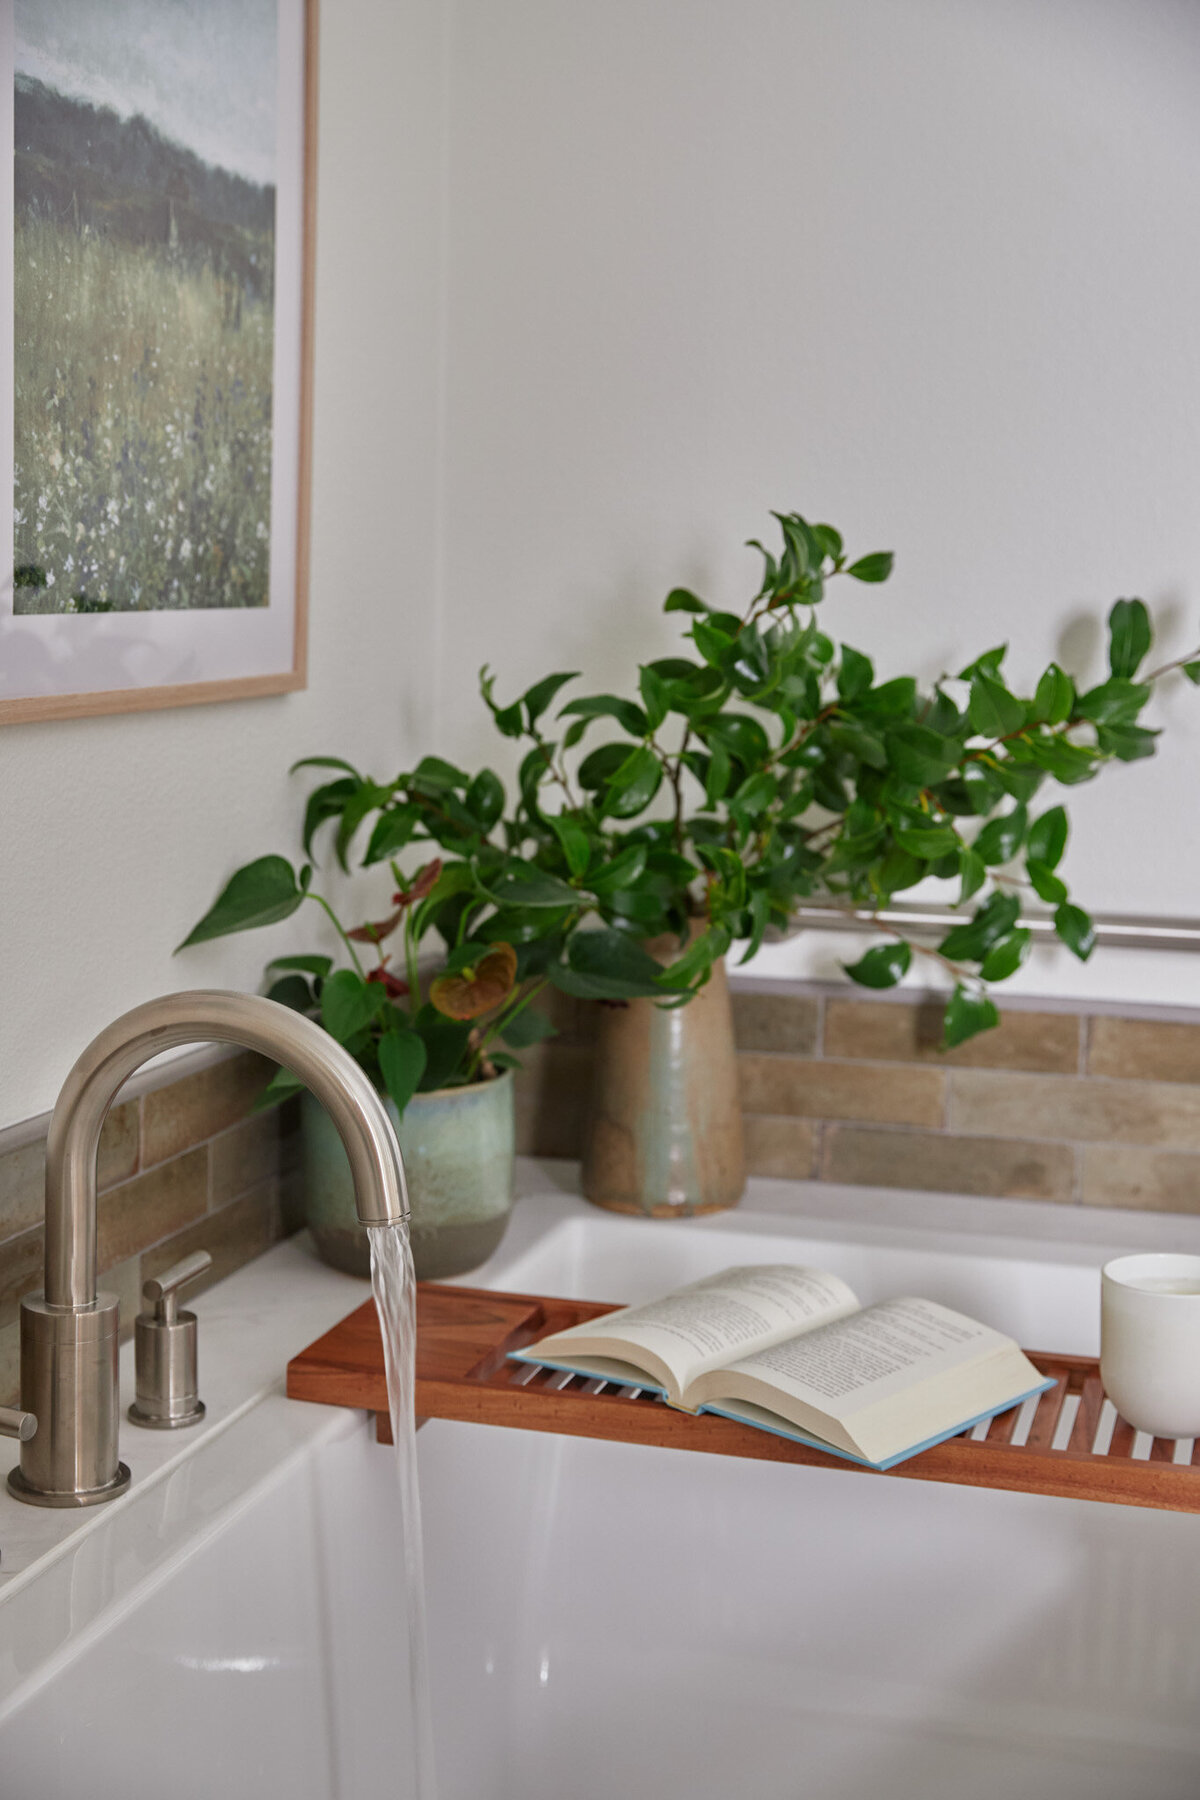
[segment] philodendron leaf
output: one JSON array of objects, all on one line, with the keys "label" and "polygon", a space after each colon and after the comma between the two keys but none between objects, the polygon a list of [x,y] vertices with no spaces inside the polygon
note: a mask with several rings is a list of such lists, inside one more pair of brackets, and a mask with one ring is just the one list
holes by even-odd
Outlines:
[{"label": "philodendron leaf", "polygon": [[304,890],[289,862],[280,856],[266,856],[244,866],[233,875],[214,904],[176,949],[183,948],[234,932],[273,924],[291,916],[303,902]]},{"label": "philodendron leaf", "polygon": [[984,1030],[995,1027],[1000,1020],[996,1005],[985,995],[972,992],[960,983],[947,1006],[944,1018],[942,1047],[948,1050]]},{"label": "philodendron leaf", "polygon": [[332,959],[327,956],[315,954],[302,954],[277,958],[267,964],[267,969],[288,972],[293,971],[323,979],[329,974],[333,966]]},{"label": "philodendron leaf", "polygon": [[1053,870],[1058,866],[1064,852],[1068,835],[1068,822],[1065,809],[1060,805],[1052,808],[1038,818],[1030,828],[1027,843],[1027,856],[1047,870]]},{"label": "philodendron leaf", "polygon": [[381,984],[368,984],[355,970],[343,969],[329,977],[322,988],[321,1001],[322,1022],[328,1032],[340,1043],[344,1044],[369,1025],[384,995]]},{"label": "philodendron leaf", "polygon": [[500,1034],[504,1041],[516,1050],[525,1049],[557,1035],[557,1029],[549,1017],[535,1006],[527,1005],[500,1027]]},{"label": "philodendron leaf", "polygon": [[853,965],[843,965],[846,974],[858,984],[874,989],[883,989],[895,986],[910,967],[912,951],[908,943],[899,942],[874,947]]},{"label": "philodendron leaf", "polygon": [[425,1043],[415,1031],[396,1028],[381,1036],[378,1048],[379,1065],[386,1090],[401,1115],[415,1092],[426,1068],[427,1054]]},{"label": "philodendron leaf", "polygon": [[302,1013],[308,1013],[313,1004],[313,993],[309,983],[299,974],[288,974],[275,981],[267,991],[266,998]]},{"label": "philodendron leaf", "polygon": [[1129,678],[1133,676],[1151,647],[1153,635],[1149,614],[1144,602],[1139,599],[1121,599],[1116,602],[1109,613],[1109,663],[1112,676]]},{"label": "philodendron leaf", "polygon": [[280,1067],[256,1097],[250,1109],[252,1113],[258,1113],[269,1109],[283,1100],[303,1091],[305,1084],[288,1069]]},{"label": "philodendron leaf", "polygon": [[1088,960],[1095,945],[1095,929],[1092,919],[1084,910],[1065,902],[1057,908],[1055,915],[1055,928],[1058,936],[1080,961]]}]

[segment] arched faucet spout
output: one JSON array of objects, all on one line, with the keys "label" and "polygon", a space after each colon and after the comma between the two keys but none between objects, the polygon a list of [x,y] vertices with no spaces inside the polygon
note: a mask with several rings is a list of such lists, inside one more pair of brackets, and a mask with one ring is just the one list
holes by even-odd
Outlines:
[{"label": "arched faucet spout", "polygon": [[345,1145],[352,1171],[358,1216],[364,1225],[399,1224],[408,1217],[407,1195],[399,1148],[386,1110],[366,1075],[335,1040],[303,1015],[264,998],[229,992],[200,990],[169,995],[132,1009],[96,1036],[71,1069],[54,1110],[47,1141],[45,1291],[22,1302],[22,1405],[39,1416],[39,1432],[23,1449],[21,1468],[9,1480],[17,1496],[44,1505],[84,1505],[121,1491],[129,1479],[117,1457],[116,1352],[116,1299],[96,1294],[96,1168],[100,1134],[106,1114],[123,1082],[143,1063],[165,1050],[197,1042],[221,1041],[256,1050],[291,1070],[326,1107]]}]

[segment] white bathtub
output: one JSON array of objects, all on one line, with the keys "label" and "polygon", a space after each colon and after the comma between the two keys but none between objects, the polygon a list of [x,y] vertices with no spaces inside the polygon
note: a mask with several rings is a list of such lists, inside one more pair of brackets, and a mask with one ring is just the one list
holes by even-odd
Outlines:
[{"label": "white bathtub", "polygon": [[[434,1422],[420,1434],[441,1800],[943,1800],[1198,1800],[1200,1784],[1200,1519]],[[128,1498],[74,1521],[0,1503],[0,1784],[3,1800],[125,1799],[165,1791],[189,1800],[394,1800],[405,1793],[400,1609],[392,1463],[361,1416],[284,1401],[271,1381],[285,1359],[363,1296],[289,1244],[200,1301],[211,1422],[187,1444],[125,1428],[122,1447],[136,1478]],[[797,1196],[769,1183],[754,1189],[754,1209],[693,1225],[665,1227],[605,1217],[554,1191],[555,1171],[541,1172],[486,1280],[524,1290],[632,1300],[737,1260],[808,1259],[844,1274],[863,1300],[914,1289],[981,1314],[1038,1348],[1094,1350],[1097,1266],[1107,1255],[1159,1239],[1191,1246],[1197,1222],[1081,1217],[1052,1208],[980,1206],[806,1189],[805,1202],[837,1219],[805,1223],[770,1210]]]}]

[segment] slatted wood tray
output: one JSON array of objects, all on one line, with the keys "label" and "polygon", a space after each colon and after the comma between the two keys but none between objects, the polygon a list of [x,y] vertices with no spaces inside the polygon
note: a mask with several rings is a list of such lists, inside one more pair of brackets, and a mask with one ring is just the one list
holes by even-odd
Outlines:
[{"label": "slatted wood tray", "polygon": [[[879,1477],[876,1472],[728,1419],[679,1412],[648,1391],[507,1361],[508,1353],[547,1335],[613,1310],[614,1306],[445,1285],[418,1284],[417,1417],[438,1418],[830,1468]],[[969,1432],[924,1451],[882,1477],[939,1481],[1191,1512],[1200,1511],[1200,1442],[1147,1439],[1118,1417],[1103,1393],[1095,1359],[1026,1352],[1040,1372],[1055,1379],[1054,1388]],[[380,1441],[391,1442],[382,1344],[374,1303],[368,1301],[289,1363],[286,1390],[291,1397],[373,1411]]]}]

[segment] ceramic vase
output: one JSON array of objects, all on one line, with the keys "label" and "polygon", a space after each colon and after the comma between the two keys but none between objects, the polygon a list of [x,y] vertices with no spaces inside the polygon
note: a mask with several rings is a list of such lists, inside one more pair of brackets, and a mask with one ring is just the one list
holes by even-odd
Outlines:
[{"label": "ceramic vase", "polygon": [[[384,1098],[400,1144],[411,1210],[410,1235],[418,1280],[458,1276],[480,1266],[500,1243],[508,1224],[513,1201],[514,1113],[512,1073],[506,1072],[489,1081],[414,1095],[400,1120],[392,1100]],[[368,1236],[356,1218],[349,1164],[335,1127],[322,1107],[306,1092],[301,1099],[301,1136],[307,1220],[318,1254],[329,1264],[348,1273],[370,1276]]]},{"label": "ceramic vase", "polygon": [[[715,963],[709,982],[685,1005],[667,1010],[648,999],[600,1005],[591,1114],[585,1136],[582,1181],[584,1195],[593,1203],[613,1210],[658,1218],[689,1217],[737,1206],[745,1187],[742,1123],[730,1001],[724,963]],[[645,946],[664,964],[679,954],[678,939],[665,937]]]}]

